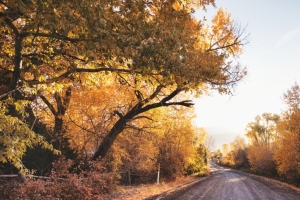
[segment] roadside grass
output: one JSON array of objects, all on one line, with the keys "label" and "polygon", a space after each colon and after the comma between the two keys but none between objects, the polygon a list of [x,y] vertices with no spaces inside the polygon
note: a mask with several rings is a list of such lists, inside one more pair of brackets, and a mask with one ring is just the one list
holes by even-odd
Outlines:
[{"label": "roadside grass", "polygon": [[300,192],[300,187],[299,183],[292,182],[283,177],[278,175],[279,174],[275,175],[268,175],[258,174],[250,170],[250,168],[238,168],[235,170],[240,170],[240,171],[255,175],[261,177],[265,179],[265,180],[270,179],[277,182],[290,187]]},{"label": "roadside grass", "polygon": [[148,184],[143,184],[135,186],[117,186],[115,191],[111,194],[103,198],[106,199],[127,200],[140,200],[148,198],[152,196],[160,194],[166,192],[176,190],[176,188],[189,183],[199,180],[199,176],[185,176],[187,177],[182,177],[176,178],[176,180],[169,182],[163,182],[158,185],[156,183]]}]

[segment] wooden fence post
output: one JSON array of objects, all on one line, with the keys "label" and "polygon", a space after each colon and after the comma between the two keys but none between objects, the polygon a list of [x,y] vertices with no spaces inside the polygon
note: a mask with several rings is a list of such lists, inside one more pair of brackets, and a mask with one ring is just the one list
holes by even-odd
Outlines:
[{"label": "wooden fence post", "polygon": [[131,184],[131,177],[130,170],[128,170],[128,180],[130,186]]},{"label": "wooden fence post", "polygon": [[159,185],[159,181],[160,169],[160,164],[158,164],[158,170],[157,181],[157,185]]}]

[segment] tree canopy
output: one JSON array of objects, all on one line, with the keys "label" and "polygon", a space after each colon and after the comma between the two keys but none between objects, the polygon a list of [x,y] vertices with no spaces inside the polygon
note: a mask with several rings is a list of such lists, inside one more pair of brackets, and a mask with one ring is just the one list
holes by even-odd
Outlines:
[{"label": "tree canopy", "polygon": [[283,96],[284,103],[288,106],[283,115],[282,119],[278,125],[278,130],[279,134],[278,135],[277,143],[278,148],[275,150],[274,159],[277,164],[277,169],[280,175],[284,175],[291,180],[300,180],[300,123],[299,125],[300,117],[300,87],[296,82]]},{"label": "tree canopy", "polygon": [[[8,109],[5,115],[12,115],[27,122],[32,129],[36,131],[37,120],[45,124],[45,120],[38,119],[37,113],[44,112],[41,105],[46,105],[53,117],[54,137],[59,138],[56,148],[64,146],[61,138],[66,135],[65,116],[70,105],[73,90],[85,89],[89,87],[101,91],[101,84],[113,82],[126,86],[134,96],[130,103],[126,107],[112,110],[112,114],[120,118],[115,120],[95,152],[93,159],[104,157],[116,138],[133,120],[144,118],[141,114],[158,107],[179,105],[189,107],[193,105],[192,101],[184,99],[177,101],[173,99],[184,91],[192,91],[198,94],[207,89],[216,89],[221,93],[231,93],[234,86],[241,81],[246,74],[246,69],[233,59],[239,56],[246,41],[244,30],[234,23],[227,12],[222,9],[218,10],[211,23],[195,19],[192,15],[195,8],[201,8],[204,12],[207,5],[214,5],[214,0],[197,1],[126,0],[106,0],[102,1],[94,0],[74,0],[52,1],[30,0],[0,0],[0,99]],[[15,111],[20,110],[16,105],[20,105],[24,111],[23,117]],[[27,104],[17,103],[28,100]]]},{"label": "tree canopy", "polygon": [[[196,89],[203,84],[210,84],[214,86],[219,86],[222,92],[228,91],[228,87],[239,81],[245,74],[242,68],[227,61],[228,56],[239,54],[243,43],[242,31],[234,27],[229,14],[220,9],[209,27],[204,26],[203,21],[198,21],[191,16],[191,2],[161,1],[67,1],[51,2],[14,0],[16,1],[1,1],[1,69],[5,75],[2,80],[10,83],[2,82],[2,96],[8,92],[26,87],[42,90],[42,85],[47,86],[52,83],[70,84],[75,81],[84,81],[80,74],[84,72],[101,72],[105,71],[134,74],[145,76],[153,76],[162,84],[176,84],[182,88],[190,87]],[[200,1],[201,7],[214,1]],[[182,5],[180,7],[174,6],[178,4]]]},{"label": "tree canopy", "polygon": [[261,116],[259,115],[255,117],[255,121],[248,124],[246,130],[247,131],[246,135],[249,139],[251,143],[256,145],[260,143],[264,143],[264,144],[268,145],[276,139],[277,133],[277,125],[280,119],[280,116],[276,114],[268,113],[263,113]]}]

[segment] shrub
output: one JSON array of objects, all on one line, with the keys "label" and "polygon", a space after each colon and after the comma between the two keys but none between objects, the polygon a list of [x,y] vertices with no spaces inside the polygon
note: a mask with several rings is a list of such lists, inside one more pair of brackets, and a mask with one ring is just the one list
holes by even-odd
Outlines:
[{"label": "shrub", "polygon": [[43,200],[44,199],[58,199],[71,200],[75,199],[90,200],[99,200],[103,199],[103,195],[107,194],[111,192],[113,188],[113,180],[111,176],[103,173],[104,170],[102,162],[92,162],[88,163],[87,170],[82,170],[78,173],[70,173],[69,171],[72,165],[73,165],[73,161],[61,159],[53,163],[53,169],[51,175],[48,179],[44,180],[40,180],[30,179],[23,183],[18,182],[14,181],[6,182],[0,186],[0,199],[14,200],[21,199]]},{"label": "shrub", "polygon": [[251,168],[251,170],[255,172],[256,173],[266,175],[272,175],[276,174],[276,165],[273,159],[273,152],[272,147],[265,145],[267,144],[262,143],[261,144],[253,145],[249,147],[247,155]]}]

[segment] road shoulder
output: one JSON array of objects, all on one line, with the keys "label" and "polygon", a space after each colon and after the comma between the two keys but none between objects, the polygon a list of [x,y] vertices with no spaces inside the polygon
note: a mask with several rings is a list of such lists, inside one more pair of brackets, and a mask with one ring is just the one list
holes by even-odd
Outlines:
[{"label": "road shoulder", "polygon": [[147,198],[144,199],[147,200],[162,200],[173,199],[183,193],[189,189],[193,187],[210,177],[210,175],[209,175],[205,177],[199,177],[195,180],[181,185],[179,185],[171,189],[159,194],[151,196]]}]

